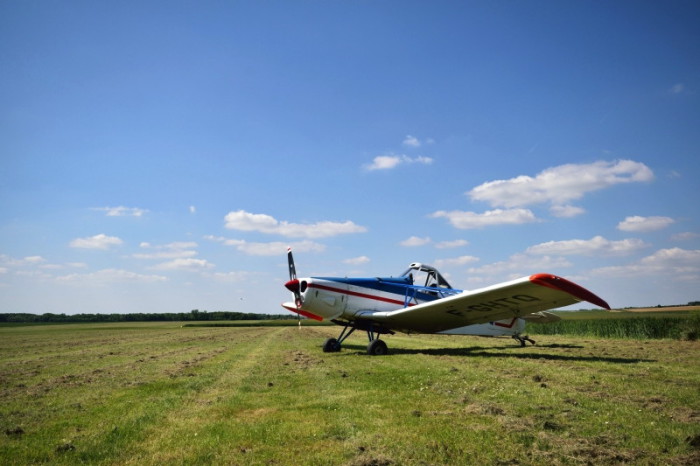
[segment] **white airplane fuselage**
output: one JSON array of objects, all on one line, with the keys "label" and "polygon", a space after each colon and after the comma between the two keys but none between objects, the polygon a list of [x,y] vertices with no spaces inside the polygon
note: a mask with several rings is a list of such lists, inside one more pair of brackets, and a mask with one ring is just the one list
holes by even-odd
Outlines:
[{"label": "white airplane fuselage", "polygon": [[[319,321],[352,321],[365,312],[387,312],[461,293],[463,291],[452,289],[413,287],[403,278],[370,278],[350,279],[311,277],[298,279],[298,286],[302,304],[298,307],[293,303],[284,303],[283,307],[291,311]],[[438,332],[439,334],[494,336],[505,336],[521,334],[525,327],[525,320],[518,318],[460,327]]]}]

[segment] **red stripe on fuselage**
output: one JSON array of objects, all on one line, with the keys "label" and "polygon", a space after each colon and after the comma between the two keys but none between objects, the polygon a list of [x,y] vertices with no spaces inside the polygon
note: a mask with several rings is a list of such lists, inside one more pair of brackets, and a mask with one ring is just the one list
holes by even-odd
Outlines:
[{"label": "red stripe on fuselage", "polygon": [[505,328],[509,328],[509,329],[513,327],[517,319],[518,318],[513,318],[509,325],[501,322],[492,322],[493,325]]},{"label": "red stripe on fuselage", "polygon": [[[397,300],[380,296],[362,293],[331,287],[315,283],[309,283],[309,288],[317,288],[322,290],[329,291],[341,294],[345,294],[351,296],[361,297],[366,299],[370,299],[403,306],[405,305],[404,301]],[[415,305],[414,303],[409,303],[409,307]]]}]

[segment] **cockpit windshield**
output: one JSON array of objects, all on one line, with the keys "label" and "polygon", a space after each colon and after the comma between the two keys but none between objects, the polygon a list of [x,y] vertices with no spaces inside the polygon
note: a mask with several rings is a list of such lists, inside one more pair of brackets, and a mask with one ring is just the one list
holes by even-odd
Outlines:
[{"label": "cockpit windshield", "polygon": [[400,276],[405,277],[409,277],[413,285],[418,286],[452,289],[450,285],[438,271],[433,267],[419,263],[412,263],[407,271]]}]

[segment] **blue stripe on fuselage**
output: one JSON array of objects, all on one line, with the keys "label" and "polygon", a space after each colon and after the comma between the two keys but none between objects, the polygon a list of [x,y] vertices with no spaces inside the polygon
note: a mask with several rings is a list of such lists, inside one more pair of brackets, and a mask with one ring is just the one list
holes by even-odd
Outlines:
[{"label": "blue stripe on fuselage", "polygon": [[410,285],[408,278],[348,278],[326,277],[313,277],[320,279],[383,292],[399,295],[398,300],[403,301],[407,295],[420,301],[432,301],[440,298],[439,295],[426,292],[422,292],[427,288]]}]

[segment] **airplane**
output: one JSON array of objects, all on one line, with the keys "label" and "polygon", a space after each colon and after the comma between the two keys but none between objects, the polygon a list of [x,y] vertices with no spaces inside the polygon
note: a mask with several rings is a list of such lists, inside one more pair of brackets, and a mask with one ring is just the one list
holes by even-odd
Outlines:
[{"label": "airplane", "polygon": [[526,321],[551,322],[559,320],[559,316],[544,311],[585,301],[610,311],[608,303],[583,287],[556,275],[539,273],[475,290],[466,291],[453,288],[435,267],[413,262],[406,271],[397,277],[344,278],[336,277],[317,277],[297,278],[292,249],[288,248],[289,279],[284,286],[293,293],[294,301],[281,304],[284,308],[305,317],[319,321],[329,321],[344,327],[338,338],[328,338],[323,345],[323,352],[340,352],[342,343],[356,330],[366,331],[369,341],[366,352],[370,355],[387,355],[388,348],[381,336],[397,332],[431,334],[495,336],[510,335],[523,346],[527,342],[536,343],[522,334]]}]

